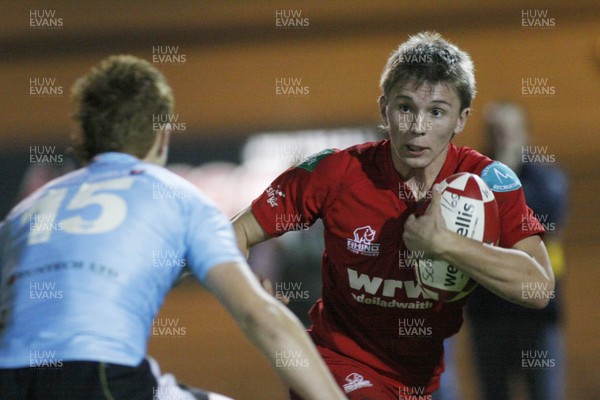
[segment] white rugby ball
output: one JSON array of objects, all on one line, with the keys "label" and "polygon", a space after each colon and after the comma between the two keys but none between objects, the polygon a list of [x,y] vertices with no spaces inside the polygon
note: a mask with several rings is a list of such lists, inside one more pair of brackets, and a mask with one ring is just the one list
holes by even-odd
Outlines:
[{"label": "white rugby ball", "polygon": [[[458,234],[477,241],[497,245],[500,237],[500,225],[498,209],[493,192],[479,176],[471,173],[462,172],[452,175],[441,182],[441,211],[448,229]],[[444,261],[432,259],[417,258],[408,261],[415,266],[415,272],[417,281],[423,290],[434,299],[447,302],[459,300],[473,291],[477,285],[475,281],[455,267]]]}]

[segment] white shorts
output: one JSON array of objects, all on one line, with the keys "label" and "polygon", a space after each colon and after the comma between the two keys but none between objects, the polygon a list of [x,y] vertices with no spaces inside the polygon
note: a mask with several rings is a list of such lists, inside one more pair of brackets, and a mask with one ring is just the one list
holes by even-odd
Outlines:
[{"label": "white shorts", "polygon": [[235,400],[233,399],[216,393],[208,392],[193,388],[188,388],[190,389],[180,387],[175,378],[172,374],[161,374],[160,368],[157,361],[148,355],[147,358],[153,375],[158,383],[158,389],[155,391],[153,400]]}]

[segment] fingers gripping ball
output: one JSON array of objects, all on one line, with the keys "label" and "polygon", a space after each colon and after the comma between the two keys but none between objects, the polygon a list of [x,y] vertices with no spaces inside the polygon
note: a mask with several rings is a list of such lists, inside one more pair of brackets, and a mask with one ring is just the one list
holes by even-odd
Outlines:
[{"label": "fingers gripping ball", "polygon": [[[497,204],[492,191],[480,177],[474,174],[463,172],[452,175],[441,183],[441,212],[448,229],[464,237],[497,246],[500,236],[500,224]],[[459,300],[473,291],[478,284],[458,269],[444,261],[440,260],[419,258],[411,261],[411,265],[415,265],[415,271],[418,283],[425,292],[435,299],[448,302]]]}]

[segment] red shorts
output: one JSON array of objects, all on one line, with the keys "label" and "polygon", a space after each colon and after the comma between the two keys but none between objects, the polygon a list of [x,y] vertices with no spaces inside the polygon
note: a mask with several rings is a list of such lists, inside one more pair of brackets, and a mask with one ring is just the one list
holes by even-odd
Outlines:
[{"label": "red shorts", "polygon": [[[372,368],[364,364],[335,352],[327,348],[317,345],[317,348],[337,383],[343,390],[349,400],[432,400],[432,393],[428,392],[426,387],[409,387],[404,385],[393,378],[383,375]],[[292,400],[303,400],[292,391],[290,394]]]}]

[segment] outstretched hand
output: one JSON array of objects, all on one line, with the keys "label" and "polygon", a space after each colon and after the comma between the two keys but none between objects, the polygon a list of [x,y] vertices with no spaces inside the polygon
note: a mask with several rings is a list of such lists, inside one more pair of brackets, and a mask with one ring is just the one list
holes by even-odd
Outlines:
[{"label": "outstretched hand", "polygon": [[413,251],[422,251],[430,257],[435,258],[439,255],[444,238],[444,236],[450,232],[447,228],[446,224],[441,212],[441,199],[442,195],[440,185],[437,184],[432,187],[432,196],[430,204],[423,216],[417,217],[413,214],[409,216],[404,226],[403,239],[407,248]]}]

